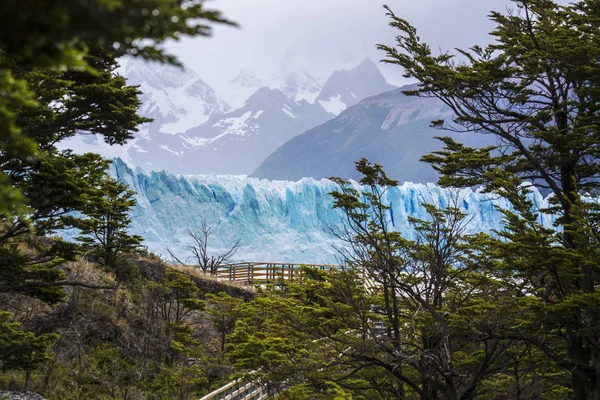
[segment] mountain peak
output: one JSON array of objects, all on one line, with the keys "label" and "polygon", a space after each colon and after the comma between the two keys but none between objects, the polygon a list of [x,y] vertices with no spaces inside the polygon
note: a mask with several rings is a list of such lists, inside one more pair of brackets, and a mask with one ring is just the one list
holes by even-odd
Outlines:
[{"label": "mountain peak", "polygon": [[369,68],[373,68],[373,67],[377,68],[377,66],[375,62],[368,57],[365,57],[365,58],[358,66],[353,69],[357,70],[355,69]]},{"label": "mountain peak", "polygon": [[266,86],[262,86],[251,96],[248,98],[248,102],[252,101],[268,99],[276,98],[278,97],[287,99],[283,93],[278,89],[273,89]]},{"label": "mountain peak", "polygon": [[326,82],[317,100],[329,113],[337,115],[342,111],[364,99],[396,88],[395,86],[388,84],[378,67],[371,59],[367,57],[358,65],[351,70],[344,69],[335,71]]},{"label": "mountain peak", "polygon": [[236,77],[229,81],[231,83],[237,84],[244,87],[255,87],[261,85],[261,80],[257,78],[245,70],[241,70],[239,74]]},{"label": "mountain peak", "polygon": [[132,57],[123,57],[119,59],[119,71],[127,80],[128,84],[139,85],[144,85],[161,90],[167,88],[177,88],[185,85],[190,84],[199,79],[195,72],[189,68],[176,66],[168,64],[164,64],[157,61],[145,60]]}]

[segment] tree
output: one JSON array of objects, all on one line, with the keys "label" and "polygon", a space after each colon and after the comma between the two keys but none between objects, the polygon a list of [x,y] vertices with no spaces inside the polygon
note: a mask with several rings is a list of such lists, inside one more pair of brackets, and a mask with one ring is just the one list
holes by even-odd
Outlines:
[{"label": "tree", "polygon": [[[0,149],[0,168],[12,185],[25,195],[27,206],[34,212],[23,215],[0,214],[0,218],[13,224],[10,235],[29,230],[28,223],[33,223],[36,229],[40,229],[39,221],[44,221],[45,227],[40,233],[45,235],[56,221],[55,216],[48,213],[70,212],[75,202],[81,203],[80,194],[96,182],[84,186],[84,181],[74,182],[70,175],[75,167],[83,169],[88,175],[86,179],[97,179],[98,174],[92,175],[92,168],[106,169],[106,162],[99,157],[89,156],[76,157],[69,152],[59,152],[53,147],[56,143],[80,133],[100,134],[111,144],[122,144],[137,132],[137,126],[150,120],[137,115],[137,110],[140,105],[138,88],[127,86],[124,78],[116,74],[116,53],[95,47],[85,58],[86,63],[94,67],[94,71],[81,71],[77,70],[57,71],[50,68],[13,68],[13,74],[28,85],[36,107],[15,102],[11,108],[23,136],[35,143],[39,158],[26,158],[5,149]],[[58,189],[50,194],[54,187]]]},{"label": "tree", "polygon": [[240,315],[239,309],[244,302],[242,299],[232,297],[225,293],[221,292],[218,294],[206,294],[206,308],[205,310],[214,328],[219,336],[219,350],[222,354],[225,350],[226,340],[226,336],[232,333],[235,327],[235,325]]},{"label": "tree", "polygon": [[[21,216],[11,219],[0,219],[0,292],[17,292],[41,299],[49,303],[55,303],[61,300],[63,296],[62,286],[72,285],[78,282],[65,280],[65,275],[57,267],[67,261],[74,261],[78,254],[78,244],[44,236],[52,233],[57,229],[72,228],[79,220],[73,213],[82,212],[84,206],[98,195],[96,186],[106,173],[108,162],[96,154],[75,155],[68,152],[61,153],[50,154],[34,168],[28,168],[28,174],[21,184],[22,191],[28,198],[32,207],[26,218]],[[35,233],[30,230],[35,228]]]},{"label": "tree", "polygon": [[[593,0],[582,0],[563,6],[548,0],[517,0],[515,10],[506,15],[496,12],[489,14],[496,27],[492,33],[497,41],[485,48],[474,46],[468,51],[458,50],[464,61],[456,62],[453,54],[433,55],[430,47],[419,39],[416,29],[387,8],[392,26],[399,30],[396,47],[378,46],[388,54],[385,62],[400,65],[406,77],[418,80],[420,87],[405,93],[409,95],[437,97],[455,113],[453,122],[433,121],[435,127],[472,134],[487,134],[497,136],[501,145],[494,148],[474,149],[443,137],[444,149],[422,158],[441,173],[440,184],[447,186],[485,185],[510,199],[517,211],[507,214],[507,231],[502,240],[486,239],[484,251],[494,269],[489,271],[517,290],[516,300],[534,294],[536,301],[530,307],[535,322],[505,330],[505,336],[534,345],[553,362],[571,373],[574,399],[600,398],[600,316],[597,311],[598,265],[593,259],[598,252],[597,208],[582,200],[585,193],[597,194],[599,185],[600,101],[600,3]],[[547,210],[532,210],[524,189],[519,186],[524,180],[552,194],[552,207]],[[557,230],[550,231],[536,223],[540,211],[557,217]],[[514,283],[522,279],[530,284],[515,287]]]},{"label": "tree", "polygon": [[204,218],[197,232],[190,229],[186,230],[192,242],[187,248],[193,254],[183,262],[169,249],[166,250],[174,260],[180,264],[185,265],[189,258],[193,257],[198,265],[204,273],[216,274],[219,267],[230,262],[235,255],[240,246],[240,240],[237,241],[223,253],[216,255],[210,254],[209,247],[209,240],[214,233],[215,225],[210,226]]},{"label": "tree", "polygon": [[[444,208],[433,205],[424,205],[427,215],[422,219],[410,218],[416,237],[412,240],[389,228],[390,217],[385,195],[388,188],[397,183],[387,177],[381,166],[362,160],[356,166],[363,175],[361,191],[343,179],[334,178],[340,185],[340,190],[333,192],[334,206],[342,210],[346,218],[346,230],[340,234],[351,246],[345,260],[351,268],[347,271],[334,273],[305,270],[301,284],[285,284],[282,290],[266,294],[240,308],[240,316],[233,332],[228,338],[229,355],[238,367],[254,371],[251,375],[266,382],[277,391],[292,387],[296,390],[309,390],[315,398],[326,397],[331,383],[357,398],[444,399],[513,398],[525,395],[540,398],[558,387],[552,367],[544,366],[537,351],[530,345],[492,334],[523,320],[522,307],[512,309],[511,292],[486,275],[472,247],[473,242],[482,239],[464,234],[468,221],[463,213],[451,204]],[[374,281],[375,285],[365,285],[366,280]]]},{"label": "tree", "polygon": [[[208,36],[212,32],[209,23],[233,24],[216,11],[205,8],[204,1],[158,0],[128,0],[80,2],[75,0],[60,2],[10,1],[4,3],[0,13],[0,128],[0,155],[23,160],[42,155],[38,151],[37,141],[23,132],[16,108],[29,108],[33,114],[40,104],[35,91],[20,74],[23,69],[30,70],[44,66],[54,72],[70,70],[76,73],[84,71],[94,74],[102,70],[87,58],[97,48],[115,52],[117,56],[127,54],[177,64],[176,58],[165,53],[160,44],[169,39],[179,39],[181,35],[198,36]],[[26,209],[21,205],[23,198],[3,168],[0,172],[0,214],[9,215],[26,213]]]},{"label": "tree", "polygon": [[143,240],[140,236],[128,234],[127,230],[131,222],[130,214],[136,203],[134,198],[135,192],[129,189],[125,183],[109,177],[104,177],[97,188],[99,195],[85,205],[82,210],[85,216],[76,223],[82,233],[76,239],[83,243],[89,257],[99,262],[103,265],[117,272],[117,277],[123,278],[120,263],[124,255],[136,251]]},{"label": "tree", "polygon": [[128,55],[177,64],[177,60],[162,49],[160,44],[169,39],[178,39],[181,35],[206,36],[210,34],[210,23],[232,24],[217,11],[206,9],[204,1],[188,0],[125,0],[80,2],[76,1],[19,1],[8,0],[0,10],[0,292],[21,292],[53,304],[63,299],[64,294],[61,288],[68,285],[95,287],[85,282],[67,281],[63,272],[55,267],[76,257],[74,244],[43,237],[56,229],[72,227],[77,220],[72,215],[96,200],[98,179],[106,174],[106,162],[93,155],[75,156],[68,152],[58,152],[54,146],[58,142],[79,133],[101,134],[109,144],[121,144],[132,137],[138,125],[149,120],[136,114],[140,103],[137,88],[126,85],[124,78],[116,74],[118,56]]},{"label": "tree", "polygon": [[37,336],[30,332],[23,331],[20,327],[21,323],[11,322],[12,315],[5,311],[0,310],[0,370],[20,369],[25,370],[28,376],[31,371],[50,358],[48,349],[52,343],[58,336],[54,334],[46,334]]},{"label": "tree", "polygon": [[[401,398],[415,396],[422,399],[474,399],[485,391],[486,381],[493,376],[505,372],[510,362],[503,355],[510,346],[510,340],[482,335],[463,326],[465,320],[477,325],[486,319],[492,328],[499,323],[490,304],[498,295],[481,272],[478,264],[469,261],[472,257],[468,238],[464,232],[469,222],[458,208],[451,204],[444,208],[431,204],[423,204],[427,215],[423,220],[412,217],[408,219],[415,231],[416,239],[411,241],[389,227],[389,208],[385,203],[385,191],[398,183],[388,178],[380,165],[373,165],[364,159],[357,162],[357,170],[364,175],[360,182],[366,188],[359,192],[346,181],[335,177],[342,190],[332,193],[335,207],[344,211],[347,222],[343,237],[352,247],[345,260],[351,265],[365,269],[366,275],[374,281],[381,297],[372,305],[372,309],[361,318],[362,326],[358,331],[374,343],[356,356],[363,364],[383,367],[397,382],[395,395]],[[383,331],[376,329],[377,320],[383,322]],[[479,316],[472,316],[473,309],[478,309]]]},{"label": "tree", "polygon": [[[97,186],[106,173],[108,162],[95,154],[75,155],[68,151],[57,151],[54,144],[78,133],[102,134],[109,143],[122,143],[133,136],[139,124],[149,120],[136,114],[140,103],[137,88],[125,84],[124,78],[116,75],[115,53],[95,47],[89,50],[86,60],[95,70],[77,70],[58,71],[51,68],[29,68],[13,66],[12,73],[27,84],[36,103],[35,109],[15,101],[10,107],[20,128],[20,134],[35,143],[38,158],[22,157],[16,153],[0,148],[0,168],[13,188],[19,189],[27,209],[26,213],[0,213],[0,255],[3,267],[0,273],[0,284],[32,295],[42,294],[47,301],[57,301],[61,295],[60,285],[53,285],[63,277],[55,267],[65,261],[72,260],[77,256],[75,243],[47,240],[42,237],[59,229],[72,228],[77,220],[73,213],[82,213],[84,206],[100,195]],[[41,291],[35,288],[35,282],[43,284]],[[27,290],[18,289],[26,280]]]}]

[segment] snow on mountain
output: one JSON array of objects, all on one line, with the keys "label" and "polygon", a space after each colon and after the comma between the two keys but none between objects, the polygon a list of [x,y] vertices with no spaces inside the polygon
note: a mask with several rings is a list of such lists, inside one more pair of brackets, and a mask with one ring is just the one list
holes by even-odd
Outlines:
[{"label": "snow on mountain", "polygon": [[[285,71],[281,74],[261,79],[245,70],[229,83],[239,88],[234,91],[238,97],[255,89],[255,85],[265,85],[258,88],[244,101],[242,106],[224,114],[212,114],[207,121],[173,137],[166,132],[158,132],[149,137],[140,138],[137,142],[138,150],[130,154],[129,161],[146,169],[160,170],[164,169],[174,173],[201,174],[207,173],[226,174],[250,174],[272,153],[297,135],[323,123],[344,110],[349,100],[344,97],[350,93],[354,101],[375,91],[390,88],[376,66],[370,60],[366,60],[351,71],[336,71],[321,92],[318,80],[305,71]],[[328,100],[314,101],[327,93],[337,93]],[[285,168],[295,168],[292,164]]]},{"label": "snow on mountain", "polygon": [[482,147],[496,144],[495,139],[487,135],[465,134],[439,131],[430,127],[430,121],[442,118],[451,119],[453,114],[449,108],[437,99],[405,96],[402,91],[411,87],[404,87],[368,98],[341,113],[338,117],[295,137],[272,153],[256,170],[252,175],[261,178],[283,180],[295,180],[307,177],[318,179],[331,176],[359,179],[354,167],[354,161],[364,158],[382,165],[390,177],[401,182],[407,181],[423,183],[437,181],[438,174],[430,165],[419,161],[421,157],[441,148],[443,144],[434,136],[449,136],[472,147]]},{"label": "snow on mountain", "polygon": [[264,74],[253,73],[243,69],[236,77],[228,81],[226,85],[218,87],[219,91],[234,108],[242,107],[250,96],[259,89],[263,87],[279,90],[290,99],[297,102],[304,100],[310,103],[314,103],[323,86],[320,80],[305,70],[293,71],[295,70],[285,70],[261,77],[256,77]]},{"label": "snow on mountain", "polygon": [[[165,255],[167,247],[182,255],[189,240],[186,230],[198,228],[203,220],[216,226],[216,234],[209,244],[210,251],[217,255],[240,238],[242,246],[236,256],[239,260],[305,263],[336,263],[338,254],[333,246],[345,246],[331,234],[331,228],[341,228],[343,219],[341,212],[332,208],[333,201],[329,193],[338,188],[335,183],[325,179],[318,181],[306,178],[298,181],[271,181],[241,176],[179,176],[162,172],[145,173],[140,168],[132,169],[120,160],[114,160],[111,174],[129,184],[137,193],[137,205],[133,211],[131,232],[143,236],[149,249],[155,253]],[[455,205],[468,214],[470,233],[502,228],[502,215],[495,207],[508,207],[506,201],[471,189],[456,190],[443,189],[433,184],[418,184],[406,183],[401,186],[390,188],[385,192],[384,203],[390,206],[389,226],[410,238],[414,233],[407,217],[426,218],[423,202],[442,206]],[[548,202],[535,190],[530,196],[536,209],[546,208]],[[542,222],[547,226],[552,226],[552,219],[543,215]]]},{"label": "snow on mountain", "polygon": [[179,135],[156,134],[151,138],[140,138],[136,144],[148,152],[136,152],[132,157],[133,163],[148,169],[159,170],[163,169],[177,173],[193,173],[246,174],[252,172],[266,157],[291,138],[327,120],[330,116],[319,105],[311,104],[305,101],[296,102],[290,99],[279,90],[263,87],[256,91],[246,102],[244,106],[228,113],[211,116],[208,121]]},{"label": "snow on mountain", "polygon": [[121,61],[120,72],[126,77],[128,84],[139,85],[142,92],[140,114],[155,119],[150,125],[150,132],[158,132],[170,134],[178,134],[205,122],[213,113],[223,113],[229,111],[229,106],[219,98],[213,89],[189,69],[184,69],[172,66],[129,58]]},{"label": "snow on mountain", "polygon": [[[110,146],[104,143],[101,137],[82,135],[71,138],[59,144],[59,148],[70,148],[77,152],[96,152],[106,157],[121,157],[134,164],[138,156],[151,150],[143,147],[143,143],[153,139],[157,135],[175,135],[206,122],[212,114],[226,112],[230,109],[228,105],[218,97],[214,90],[191,70],[132,58],[121,58],[118,72],[126,78],[128,84],[138,86],[141,92],[140,99],[142,103],[139,111],[140,115],[155,119],[150,123],[142,125],[135,138],[123,146]],[[163,149],[169,146],[164,143],[158,143]]]},{"label": "snow on mountain", "polygon": [[316,99],[327,111],[335,115],[338,115],[347,108],[356,104],[360,101],[371,96],[395,89],[395,86],[388,84],[378,67],[368,58],[352,69],[348,69],[336,70],[325,83],[321,91]]},{"label": "snow on mountain", "polygon": [[303,70],[299,71],[289,71],[279,78],[281,81],[280,89],[286,96],[295,101],[300,101],[304,100],[310,103],[314,103],[322,88],[322,84],[319,79],[313,76],[307,70]]},{"label": "snow on mountain", "polygon": [[[108,147],[97,137],[79,136],[59,144],[63,148],[71,148],[78,152],[94,151],[109,157],[119,156],[131,164],[150,169],[182,173],[250,174],[276,149],[297,135],[323,123],[345,109],[347,105],[375,91],[389,89],[388,85],[376,66],[367,60],[352,70],[336,71],[323,86],[319,80],[303,69],[293,70],[294,63],[291,59],[274,72],[265,70],[262,76],[244,70],[224,87],[217,87],[219,95],[191,70],[128,58],[123,60],[119,72],[125,76],[129,84],[138,85],[142,92],[140,114],[155,120],[142,126],[135,139],[122,147]],[[223,96],[235,106],[232,110],[221,96]]]},{"label": "snow on mountain", "polygon": [[347,107],[346,103],[341,100],[342,97],[339,93],[331,97],[327,100],[319,100],[319,103],[327,112],[336,116],[343,112]]},{"label": "snow on mountain", "polygon": [[242,70],[236,77],[218,86],[217,89],[226,100],[232,107],[232,109],[236,109],[243,107],[248,98],[260,88],[268,85],[265,84],[263,80],[255,76],[250,72],[246,70]]}]

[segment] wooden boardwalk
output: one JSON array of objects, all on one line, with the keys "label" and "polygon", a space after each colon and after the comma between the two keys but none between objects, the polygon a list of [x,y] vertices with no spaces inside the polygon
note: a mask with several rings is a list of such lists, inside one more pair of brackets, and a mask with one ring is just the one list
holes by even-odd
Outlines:
[{"label": "wooden boardwalk", "polygon": [[241,282],[245,283],[249,285],[258,284],[276,283],[281,280],[290,281],[299,279],[301,275],[301,271],[303,267],[314,268],[323,271],[343,271],[348,268],[342,265],[328,264],[301,264],[287,263],[265,262],[239,262],[220,266],[217,270],[216,275],[217,280]]}]

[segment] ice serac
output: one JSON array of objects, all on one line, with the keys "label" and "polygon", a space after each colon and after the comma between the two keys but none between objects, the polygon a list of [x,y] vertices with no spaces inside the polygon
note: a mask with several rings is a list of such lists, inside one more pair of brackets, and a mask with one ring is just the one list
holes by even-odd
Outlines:
[{"label": "ice serac", "polygon": [[[331,230],[342,228],[343,219],[340,211],[332,209],[333,201],[329,193],[339,188],[334,182],[327,180],[272,181],[242,176],[224,176],[212,175],[198,176],[174,175],[163,172],[147,173],[138,168],[133,170],[118,158],[113,164],[111,173],[131,186],[137,193],[137,205],[133,211],[131,231],[144,237],[148,249],[164,256],[168,247],[182,256],[189,239],[185,231],[197,229],[204,220],[217,227],[214,239],[209,245],[211,253],[220,253],[237,240],[242,242],[237,256],[239,260],[305,263],[337,263],[339,253],[333,246],[344,247],[343,243],[334,236]],[[444,206],[455,203],[468,214],[470,232],[488,231],[501,228],[502,216],[495,206],[508,207],[502,200],[491,199],[488,195],[468,189],[457,191],[440,188],[433,184],[418,184],[406,183],[401,186],[390,188],[385,195],[385,202],[390,206],[389,223],[392,228],[411,238],[414,233],[407,217],[425,218],[424,202]],[[531,196],[536,208],[546,207],[546,201],[535,191]],[[546,218],[545,223],[549,226],[551,221]]]}]

